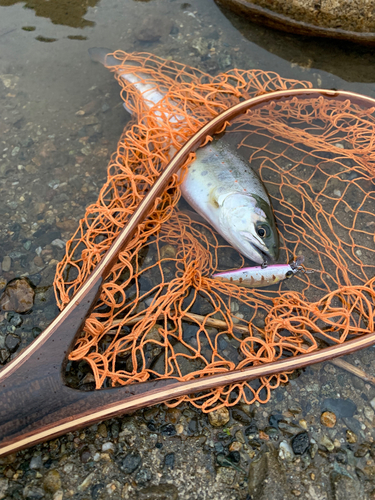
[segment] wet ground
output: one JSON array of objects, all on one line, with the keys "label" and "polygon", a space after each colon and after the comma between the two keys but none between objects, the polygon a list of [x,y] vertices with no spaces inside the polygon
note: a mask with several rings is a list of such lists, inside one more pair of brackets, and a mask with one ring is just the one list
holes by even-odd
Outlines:
[{"label": "wet ground", "polygon": [[[35,289],[35,302],[31,312],[24,314],[0,312],[0,362],[7,362],[44,329],[57,313],[52,285],[56,263],[63,257],[65,243],[104,182],[108,160],[129,117],[122,108],[118,86],[109,72],[90,61],[87,55],[88,47],[101,46],[128,51],[146,51],[215,73],[235,67],[246,69],[256,68],[275,71],[284,77],[311,80],[317,87],[354,90],[375,97],[375,57],[372,49],[326,40],[313,40],[271,31],[220,9],[211,1],[153,0],[149,2],[108,0],[96,3],[46,2],[19,3],[0,0],[0,263],[0,287],[16,277],[27,275]],[[161,406],[91,427],[0,460],[0,498],[51,498],[232,499],[300,498],[309,499],[375,498],[375,419],[375,387],[329,364],[309,368],[275,391],[269,404],[235,407],[219,419],[214,415],[209,417],[187,406],[172,411]],[[370,349],[348,357],[351,363],[373,373],[374,350]]]}]

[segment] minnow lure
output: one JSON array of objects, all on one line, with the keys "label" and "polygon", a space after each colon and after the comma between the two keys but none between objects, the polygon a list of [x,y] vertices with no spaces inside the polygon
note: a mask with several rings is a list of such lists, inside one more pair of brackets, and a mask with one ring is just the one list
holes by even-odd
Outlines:
[{"label": "minnow lure", "polygon": [[276,284],[283,280],[291,278],[299,271],[306,273],[313,271],[307,271],[303,268],[302,264],[304,260],[304,256],[299,256],[296,260],[288,264],[279,264],[267,266],[262,266],[250,267],[219,273],[212,275],[212,278],[223,282],[227,282],[250,288],[257,288],[264,287]]}]

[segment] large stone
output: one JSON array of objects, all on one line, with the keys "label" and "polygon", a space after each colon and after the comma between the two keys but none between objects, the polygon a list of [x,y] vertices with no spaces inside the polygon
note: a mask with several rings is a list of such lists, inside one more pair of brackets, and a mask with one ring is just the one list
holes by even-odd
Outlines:
[{"label": "large stone", "polygon": [[18,313],[24,313],[28,311],[32,308],[34,299],[34,291],[27,279],[17,279],[10,282],[1,296],[0,301],[0,307],[5,311],[14,311]]}]

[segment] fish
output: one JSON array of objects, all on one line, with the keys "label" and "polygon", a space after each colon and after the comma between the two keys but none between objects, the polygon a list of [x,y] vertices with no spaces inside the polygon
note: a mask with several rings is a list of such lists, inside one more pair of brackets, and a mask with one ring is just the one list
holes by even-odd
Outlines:
[{"label": "fish", "polygon": [[291,278],[296,275],[299,271],[306,272],[312,272],[310,271],[305,271],[302,265],[304,258],[303,256],[299,256],[296,260],[288,264],[277,264],[264,267],[261,266],[249,267],[213,274],[211,278],[226,283],[231,283],[248,288],[259,288],[274,285]]},{"label": "fish", "polygon": [[[250,165],[222,139],[215,139],[196,152],[196,158],[189,166],[182,178],[181,189],[182,195],[192,208],[206,220],[236,250],[255,263],[263,264],[277,261],[279,253],[279,238],[272,206],[264,185]],[[120,77],[134,85],[150,108],[160,102],[165,96],[156,85],[150,84],[150,77],[139,71],[126,73],[126,65],[121,68]],[[90,48],[89,52],[91,59],[101,63],[106,67],[117,66],[119,61],[111,54],[111,50],[103,48]],[[161,122],[166,120],[178,127],[184,119],[182,115],[163,116],[158,109],[157,114]],[[124,108],[131,112],[130,106],[124,103]],[[170,151],[171,156],[175,151],[171,144]]]}]

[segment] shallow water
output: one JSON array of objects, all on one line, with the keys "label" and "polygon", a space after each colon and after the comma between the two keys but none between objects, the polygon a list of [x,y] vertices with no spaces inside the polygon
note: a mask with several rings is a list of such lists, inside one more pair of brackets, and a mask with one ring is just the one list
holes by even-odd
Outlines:
[{"label": "shallow water", "polygon": [[[284,77],[310,80],[316,87],[353,90],[375,98],[375,55],[372,49],[330,40],[318,40],[281,33],[253,24],[229,12],[220,10],[213,1],[153,0],[149,2],[105,0],[87,3],[39,2],[18,3],[0,0],[0,263],[6,255],[11,257],[11,269],[0,274],[5,281],[21,275],[28,275],[36,287],[36,305],[14,332],[22,339],[18,349],[29,343],[36,334],[35,328],[43,329],[58,314],[52,289],[54,262],[61,259],[64,249],[50,243],[56,240],[66,241],[74,230],[87,205],[94,201],[105,179],[108,160],[129,117],[122,107],[117,83],[109,72],[89,59],[87,49],[96,45],[126,51],[146,51],[190,65],[214,74],[232,68],[273,70]],[[308,369],[288,391],[295,397],[301,387],[307,394],[312,370]],[[8,317],[0,311],[0,349],[4,347],[5,337],[10,331]],[[354,356],[358,364],[373,364],[373,353],[369,351]],[[330,364],[322,369],[322,383],[329,382]],[[318,411],[320,401],[312,398],[314,411]],[[370,389],[363,390],[368,400]],[[319,393],[320,399],[324,397],[325,391]],[[211,46],[204,42],[210,38]]]}]

